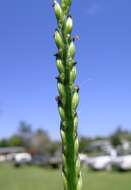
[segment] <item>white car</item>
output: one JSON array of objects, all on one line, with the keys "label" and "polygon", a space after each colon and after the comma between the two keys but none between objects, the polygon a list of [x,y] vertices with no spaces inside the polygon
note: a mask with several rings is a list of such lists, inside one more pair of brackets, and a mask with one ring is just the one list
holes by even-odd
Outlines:
[{"label": "white car", "polygon": [[15,166],[25,165],[26,164],[30,164],[32,160],[32,156],[28,153],[18,153],[16,154],[15,154],[14,158],[14,162]]},{"label": "white car", "polygon": [[116,169],[126,171],[127,170],[131,170],[131,154],[127,155],[125,155],[116,157],[116,159],[114,159],[113,164]]},{"label": "white car", "polygon": [[101,156],[92,157],[88,158],[88,159],[87,163],[89,168],[95,170],[110,170],[112,166],[112,160],[111,156],[105,155]]}]

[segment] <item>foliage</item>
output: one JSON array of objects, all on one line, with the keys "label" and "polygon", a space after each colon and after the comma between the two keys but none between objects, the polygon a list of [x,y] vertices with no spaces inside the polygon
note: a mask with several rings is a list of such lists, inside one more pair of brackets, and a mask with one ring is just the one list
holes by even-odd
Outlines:
[{"label": "foliage", "polygon": [[114,134],[113,134],[110,139],[111,140],[111,144],[115,147],[119,146],[120,144],[121,146],[122,141],[121,143],[121,139],[120,135]]},{"label": "foliage", "polygon": [[28,122],[23,121],[19,123],[18,132],[17,130],[16,134],[15,134],[8,138],[1,139],[0,142],[0,147],[16,147],[21,146],[25,148],[28,151],[33,154],[48,155],[53,155],[57,152],[60,151],[60,143],[57,141],[53,141],[48,135],[48,133],[41,128],[39,128],[34,131],[32,130],[32,126],[27,123]]},{"label": "foliage", "polygon": [[[24,121],[24,123],[26,123],[26,127],[20,124],[18,130],[15,134],[11,136],[6,138],[0,139],[0,147],[4,147],[21,146],[28,150],[30,152],[34,154],[35,153],[45,155],[55,155],[58,151],[60,154],[61,150],[61,142],[57,141],[51,139],[46,131],[40,128],[37,129],[33,131],[32,128],[32,126],[28,124],[28,123]],[[93,138],[88,137],[84,136],[80,137],[79,144],[79,151],[82,153],[87,153],[88,155],[92,154],[91,147],[92,143],[96,141],[108,141],[116,148],[121,145],[124,141],[130,141],[131,143],[131,132],[126,130],[123,130],[122,127],[118,127],[112,134],[106,137],[97,136]],[[99,149],[98,152],[99,154]]]},{"label": "foliage", "polygon": [[31,143],[31,147],[32,151],[36,153],[37,154],[42,154],[40,155],[45,154],[49,154],[51,147],[51,142],[49,138],[47,133],[43,130],[41,129],[37,129],[33,135],[32,134]]},{"label": "foliage", "polygon": [[119,146],[120,145],[121,145],[124,140],[129,140],[130,142],[131,138],[131,133],[129,131],[125,130],[123,130],[121,126],[118,126],[116,130],[110,137],[111,144],[115,147]]},{"label": "foliage", "polygon": [[9,138],[8,144],[10,144],[8,145],[12,147],[23,146],[22,138],[21,137],[17,135],[13,135],[11,138]]},{"label": "foliage", "polygon": [[26,149],[30,149],[30,143],[32,135],[32,129],[30,123],[29,125],[26,121],[22,121],[19,123],[18,130],[18,134],[19,136],[22,140],[22,144]]},{"label": "foliage", "polygon": [[79,146],[79,150],[81,153],[88,152],[87,150],[88,150],[91,144],[92,140],[91,138],[83,137],[81,137],[80,140]]},{"label": "foliage", "polygon": [[9,145],[8,139],[1,139],[0,142],[0,147],[8,147]]}]

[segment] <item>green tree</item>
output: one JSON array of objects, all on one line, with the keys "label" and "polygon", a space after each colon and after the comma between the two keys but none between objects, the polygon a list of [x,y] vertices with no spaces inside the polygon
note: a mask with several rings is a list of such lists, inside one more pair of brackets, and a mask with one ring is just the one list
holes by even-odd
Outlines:
[{"label": "green tree", "polygon": [[79,146],[79,150],[81,153],[88,152],[90,145],[92,141],[92,139],[90,138],[85,137],[81,137],[80,139]]},{"label": "green tree", "polygon": [[115,132],[111,135],[110,139],[111,143],[114,147],[118,147],[116,146],[121,145],[122,141],[122,137],[123,131],[121,126],[118,126]]},{"label": "green tree", "polygon": [[9,146],[9,142],[8,139],[3,139],[1,140],[0,141],[0,147],[8,147]]},{"label": "green tree", "polygon": [[110,139],[111,143],[114,147],[118,147],[116,146],[121,145],[122,141],[121,143],[121,139],[120,135],[116,134],[113,134]]},{"label": "green tree", "polygon": [[17,135],[13,135],[9,140],[9,146],[23,146],[22,138],[21,137]]},{"label": "green tree", "polygon": [[61,153],[61,143],[58,141],[51,141],[51,145],[49,151],[50,155],[53,156],[57,153]]},{"label": "green tree", "polygon": [[22,143],[23,145],[26,149],[30,149],[30,144],[32,136],[32,128],[30,124],[29,125],[26,121],[22,121],[19,123],[18,132],[18,136],[22,139]]},{"label": "green tree", "polygon": [[31,149],[38,154],[50,154],[50,150],[52,145],[51,142],[51,141],[46,131],[45,131],[41,129],[37,129],[34,133],[31,140]]}]

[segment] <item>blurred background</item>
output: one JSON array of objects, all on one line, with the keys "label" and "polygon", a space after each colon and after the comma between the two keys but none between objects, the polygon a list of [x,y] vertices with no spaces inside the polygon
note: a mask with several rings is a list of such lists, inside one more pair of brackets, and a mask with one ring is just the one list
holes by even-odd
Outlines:
[{"label": "blurred background", "polygon": [[[0,188],[3,190],[27,190],[42,189],[51,190],[62,189],[61,168],[61,145],[59,131],[59,118],[55,98],[57,95],[57,91],[55,78],[58,74],[56,68],[54,55],[57,51],[53,39],[53,35],[56,24],[54,13],[52,7],[52,0],[45,1],[41,0],[32,0],[24,1],[10,0],[0,1]],[[76,83],[80,86],[80,104],[78,110],[79,122],[80,156],[83,174],[83,190],[109,189],[116,190],[130,189],[131,167],[131,82],[130,69],[131,71],[131,10],[131,2],[128,0],[90,0],[74,1],[71,10],[74,21],[74,27],[73,36],[79,35],[80,40],[76,42],[77,55],[76,56],[78,75]]]}]

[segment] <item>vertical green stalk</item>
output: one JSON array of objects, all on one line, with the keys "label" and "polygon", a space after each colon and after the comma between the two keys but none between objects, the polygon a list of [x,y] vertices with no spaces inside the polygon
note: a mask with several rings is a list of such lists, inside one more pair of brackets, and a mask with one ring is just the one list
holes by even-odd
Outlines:
[{"label": "vertical green stalk", "polygon": [[78,140],[77,131],[78,123],[78,119],[76,110],[79,102],[79,87],[75,86],[74,84],[76,77],[76,63],[74,59],[75,55],[75,51],[74,38],[72,38],[71,34],[73,26],[73,22],[72,18],[69,14],[70,8],[73,0],[61,0],[61,2],[54,1],[53,7],[55,12],[55,14],[57,21],[58,27],[55,32],[54,37],[56,45],[58,49],[58,53],[56,55],[56,64],[59,74],[57,78],[57,83],[59,95],[57,99],[59,112],[61,120],[60,129],[61,137],[62,141],[63,159],[63,169],[62,174],[64,182],[64,190],[81,190],[82,183],[80,167],[80,162],[78,154],[79,145]]}]

